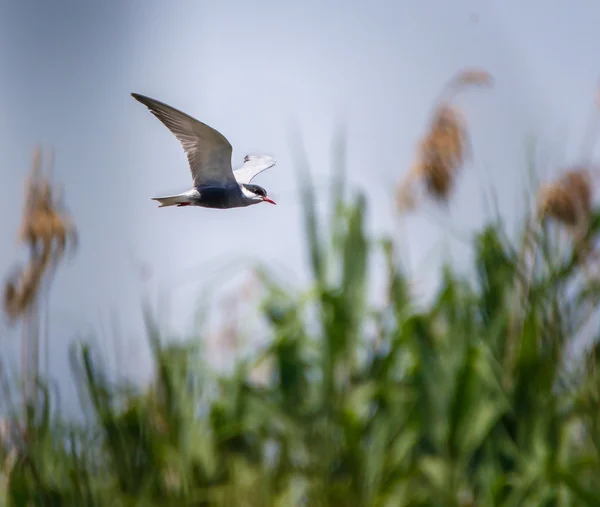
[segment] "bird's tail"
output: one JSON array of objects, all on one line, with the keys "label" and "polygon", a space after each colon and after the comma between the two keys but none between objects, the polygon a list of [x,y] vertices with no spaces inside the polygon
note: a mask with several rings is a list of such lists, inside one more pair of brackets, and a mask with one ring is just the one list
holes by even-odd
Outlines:
[{"label": "bird's tail", "polygon": [[157,197],[151,199],[159,202],[159,207],[164,207],[177,205],[178,206],[186,206],[191,204],[189,196],[185,193],[171,196]]}]

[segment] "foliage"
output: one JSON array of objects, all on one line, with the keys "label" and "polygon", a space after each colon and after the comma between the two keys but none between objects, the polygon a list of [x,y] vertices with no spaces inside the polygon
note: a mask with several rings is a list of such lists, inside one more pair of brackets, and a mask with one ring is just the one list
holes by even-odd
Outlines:
[{"label": "foliage", "polygon": [[[500,223],[489,224],[474,237],[475,265],[471,274],[460,274],[445,265],[438,290],[430,306],[416,308],[392,241],[370,239],[365,226],[367,203],[363,194],[346,197],[342,160],[334,173],[337,183],[329,225],[319,217],[310,189],[309,170],[299,155],[308,257],[312,271],[312,286],[302,292],[291,289],[266,269],[261,270],[264,298],[261,311],[272,335],[267,349],[239,362],[231,375],[215,375],[192,344],[164,344],[157,325],[147,316],[147,330],[155,361],[155,378],[146,392],[110,383],[87,345],[73,348],[73,374],[84,401],[86,424],[66,423],[52,409],[53,395],[41,384],[39,406],[32,407],[13,441],[16,455],[6,467],[5,506],[40,506],[316,506],[600,506],[600,350],[597,346],[575,363],[567,361],[567,351],[597,308],[600,284],[589,275],[590,247],[600,227],[600,212],[592,216],[583,239],[558,250],[559,236],[528,215],[519,241],[508,241]],[[381,254],[385,260],[387,301],[374,309],[366,296],[371,285],[370,257]],[[252,371],[261,364],[270,365],[268,382],[253,382]],[[345,152],[340,138],[339,156]]]}]

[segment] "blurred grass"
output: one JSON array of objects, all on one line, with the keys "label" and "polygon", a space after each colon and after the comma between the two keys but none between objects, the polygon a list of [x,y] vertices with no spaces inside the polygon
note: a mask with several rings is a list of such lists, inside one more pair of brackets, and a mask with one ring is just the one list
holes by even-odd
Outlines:
[{"label": "blurred grass", "polygon": [[[237,362],[233,374],[216,374],[193,342],[176,345],[164,339],[150,312],[146,313],[147,335],[154,356],[155,378],[145,391],[110,381],[88,345],[72,347],[73,380],[80,391],[85,422],[64,421],[56,409],[56,398],[43,383],[38,383],[39,401],[11,419],[12,429],[0,451],[3,478],[0,505],[15,506],[359,506],[600,506],[600,346],[596,344],[575,363],[567,363],[566,352],[599,306],[600,282],[590,275],[581,245],[592,245],[600,230],[600,212],[593,211],[579,240],[567,244],[533,216],[526,216],[518,239],[509,241],[499,221],[487,225],[473,237],[474,263],[471,275],[464,275],[445,265],[440,273],[442,284],[427,308],[414,306],[407,278],[400,268],[394,241],[372,239],[365,228],[367,202],[360,192],[349,195],[344,183],[345,137],[336,138],[332,206],[326,222],[317,211],[310,185],[308,161],[298,145],[296,151],[312,284],[303,292],[290,288],[265,267],[258,271],[263,293],[261,312],[271,335],[267,348]],[[369,258],[383,254],[386,271],[386,302],[373,308],[366,296],[371,283]],[[266,364],[267,377],[257,382],[252,374]]]}]

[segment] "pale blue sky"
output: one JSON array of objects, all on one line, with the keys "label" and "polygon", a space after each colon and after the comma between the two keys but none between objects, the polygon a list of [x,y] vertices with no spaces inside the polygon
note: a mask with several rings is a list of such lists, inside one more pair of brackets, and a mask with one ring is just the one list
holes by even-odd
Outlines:
[{"label": "pale blue sky", "polygon": [[[142,287],[134,263],[135,258],[151,265],[154,279],[175,284],[170,324],[178,330],[189,329],[198,291],[217,266],[235,258],[257,259],[286,267],[294,280],[301,282],[306,274],[298,200],[286,132],[291,118],[300,124],[318,185],[317,198],[326,203],[331,139],[334,126],[343,119],[348,127],[350,180],[370,194],[370,221],[374,232],[395,230],[401,235],[417,280],[427,288],[434,282],[435,262],[449,251],[441,247],[450,236],[430,218],[443,216],[433,207],[403,223],[401,232],[393,218],[390,183],[399,180],[408,169],[435,95],[453,74],[464,67],[484,67],[495,76],[495,88],[468,94],[462,100],[472,131],[476,162],[465,170],[450,211],[453,225],[466,233],[484,221],[481,186],[495,185],[504,212],[514,221],[525,171],[525,143],[527,134],[538,134],[548,154],[557,161],[574,160],[593,102],[600,71],[599,4],[592,0],[565,1],[391,0],[372,2],[180,1],[28,2],[4,0],[0,4],[0,214],[0,235],[7,245],[0,252],[0,267],[4,274],[24,252],[12,244],[20,218],[22,185],[35,143],[55,146],[57,179],[64,184],[67,201],[81,231],[81,245],[75,260],[60,271],[52,293],[53,366],[58,373],[66,367],[66,343],[107,321],[110,308],[116,308],[126,324],[120,356],[121,366],[136,373],[148,367],[137,317]],[[278,201],[278,206],[260,205],[238,210],[158,209],[150,197],[188,189],[190,179],[185,157],[176,139],[129,94],[133,91],[149,95],[181,109],[222,131],[234,145],[234,166],[249,152],[275,155],[279,164],[256,179]],[[457,261],[467,260],[465,247],[453,243],[450,252]],[[15,339],[5,335],[6,350],[14,348]]]}]

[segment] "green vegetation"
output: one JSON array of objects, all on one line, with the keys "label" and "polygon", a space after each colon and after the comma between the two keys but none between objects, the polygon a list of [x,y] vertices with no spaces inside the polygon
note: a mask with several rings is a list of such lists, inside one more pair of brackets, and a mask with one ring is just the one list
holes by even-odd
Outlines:
[{"label": "green vegetation", "polygon": [[[393,242],[371,238],[365,228],[367,204],[363,194],[346,195],[342,146],[333,176],[338,184],[327,223],[316,211],[306,165],[298,155],[312,285],[305,291],[296,291],[264,269],[259,272],[265,295],[261,312],[273,336],[267,348],[239,362],[231,375],[213,373],[193,344],[175,345],[162,339],[159,327],[147,313],[147,331],[155,362],[155,380],[145,392],[109,382],[88,346],[73,348],[73,376],[80,390],[87,422],[80,424],[56,419],[51,392],[40,383],[38,402],[21,421],[25,430],[15,432],[13,456],[4,448],[4,505],[16,506],[158,506],[486,506],[600,506],[600,348],[594,346],[577,361],[567,358],[568,349],[599,306],[600,284],[589,272],[593,241],[600,230],[600,213],[589,215],[584,232],[570,241],[533,215],[525,217],[518,239],[509,240],[500,221],[488,224],[473,237],[474,265],[471,273],[461,274],[446,265],[440,274],[441,284],[431,303],[423,309],[415,306]],[[376,254],[385,260],[387,301],[374,309],[366,296],[371,283],[369,260]],[[252,381],[251,373],[259,363],[269,365],[270,378],[265,382]]]}]

